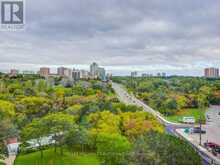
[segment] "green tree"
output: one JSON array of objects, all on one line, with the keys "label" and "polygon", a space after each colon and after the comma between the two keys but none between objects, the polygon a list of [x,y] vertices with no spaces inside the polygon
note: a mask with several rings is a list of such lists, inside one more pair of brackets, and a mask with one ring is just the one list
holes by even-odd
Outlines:
[{"label": "green tree", "polygon": [[140,112],[130,112],[122,113],[120,114],[121,118],[121,129],[125,136],[126,136],[130,139],[134,139],[133,140],[139,136],[151,130],[160,131],[158,132],[163,132],[163,128],[161,124],[152,116],[146,112],[142,112],[144,111]]},{"label": "green tree", "polygon": [[85,147],[89,145],[89,136],[88,132],[84,127],[80,126],[77,126],[69,130],[67,134],[65,136],[65,143],[68,149],[69,148],[72,152],[76,149],[80,148],[81,152],[85,152]]},{"label": "green tree", "polygon": [[102,164],[107,165],[120,165],[125,164],[125,162],[126,154],[130,151],[131,147],[131,145],[128,140],[124,137],[118,134],[99,134],[97,139],[97,143],[96,145],[99,158],[102,160]]},{"label": "green tree", "polygon": [[8,138],[12,137],[17,136],[18,132],[14,124],[13,119],[15,116],[15,106],[11,102],[7,101],[0,100],[0,146],[1,146],[0,150],[0,154],[6,154],[5,149],[6,147],[4,141]]},{"label": "green tree", "polygon": [[60,148],[61,156],[63,153],[63,147],[65,140],[65,133],[69,131],[70,130],[75,127],[75,118],[72,116],[67,114],[59,113],[53,113],[55,114],[50,114],[42,118],[42,123],[46,123],[45,124],[48,129],[48,132],[54,136],[55,144],[55,152],[56,150],[56,149],[57,144]]},{"label": "green tree", "polygon": [[6,118],[11,118],[15,116],[15,105],[12,103],[8,101],[6,101],[0,100],[0,121]]},{"label": "green tree", "polygon": [[32,97],[26,97],[22,99],[21,100],[18,104],[17,108],[20,113],[22,113],[26,114],[29,119],[30,120],[31,120],[36,117],[41,117],[48,113],[51,109],[51,103],[49,99],[42,97],[34,97],[30,96]]},{"label": "green tree", "polygon": [[186,142],[179,139],[173,136],[167,134],[163,134],[155,132],[149,132],[143,136],[140,136],[136,141],[134,145],[134,151],[133,149],[134,154],[131,158],[131,161],[141,165],[152,165],[150,164],[159,165],[187,165],[185,164],[201,165],[202,163],[201,159],[197,152]]},{"label": "green tree", "polygon": [[45,137],[49,135],[49,130],[48,126],[44,121],[43,123],[42,119],[34,119],[32,122],[27,125],[22,129],[22,134],[21,132],[23,142],[30,140],[36,140],[37,143],[39,147],[39,149],[41,153],[41,158],[43,158],[43,145],[42,147],[43,140]]}]

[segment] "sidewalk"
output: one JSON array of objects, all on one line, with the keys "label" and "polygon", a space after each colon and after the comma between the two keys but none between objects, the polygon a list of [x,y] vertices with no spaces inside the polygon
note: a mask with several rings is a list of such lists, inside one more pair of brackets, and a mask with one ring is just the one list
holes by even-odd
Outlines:
[{"label": "sidewalk", "polygon": [[0,158],[0,162],[5,163],[7,165],[13,165],[14,162],[16,158],[16,155],[10,155],[9,157],[4,160],[1,160]]},{"label": "sidewalk", "polygon": [[16,158],[16,155],[10,155],[6,160],[6,164],[9,165],[13,165],[14,162]]}]

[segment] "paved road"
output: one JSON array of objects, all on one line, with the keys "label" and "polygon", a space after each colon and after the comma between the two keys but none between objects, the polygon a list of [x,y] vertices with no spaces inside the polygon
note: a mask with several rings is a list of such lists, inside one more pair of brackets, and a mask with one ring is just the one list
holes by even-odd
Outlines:
[{"label": "paved road", "polygon": [[146,111],[150,113],[156,117],[160,122],[166,126],[171,127],[180,128],[193,127],[195,126],[191,124],[187,124],[177,123],[171,122],[165,119],[159,112],[154,110],[143,102],[135,97],[131,94],[128,94],[127,92],[121,84],[113,83],[112,82],[112,86],[115,91],[117,94],[120,100],[121,101],[127,104],[132,104],[143,107],[145,111]]},{"label": "paved road", "polygon": [[[141,101],[136,98],[132,95],[127,93],[126,89],[120,84],[114,83],[112,83],[112,86],[118,96],[119,100],[127,104],[132,104],[143,107],[145,111],[146,111],[154,115],[160,122],[166,126],[166,128],[170,129],[169,131],[174,134],[179,136],[190,142],[190,144],[198,150],[200,154],[203,158],[205,163],[203,163],[209,165],[213,164],[204,160],[206,160],[210,161],[211,160],[215,160],[215,162],[219,162],[215,164],[220,165],[220,161],[217,159],[210,153],[202,147],[198,145],[198,143],[194,141],[194,139],[184,135],[184,132],[177,132],[178,128],[185,128],[194,127],[194,125],[184,124],[179,123],[175,123],[168,121],[158,112],[154,110]],[[214,128],[212,125],[212,127],[214,130],[216,126],[217,128],[219,125],[214,124]],[[215,114],[211,116],[215,116]]]}]

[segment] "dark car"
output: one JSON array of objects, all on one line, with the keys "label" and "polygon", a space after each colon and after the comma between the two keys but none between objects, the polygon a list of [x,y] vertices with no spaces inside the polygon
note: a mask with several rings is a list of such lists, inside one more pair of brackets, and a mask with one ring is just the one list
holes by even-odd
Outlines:
[{"label": "dark car", "polygon": [[211,149],[219,148],[220,146],[218,144],[211,142],[207,142],[203,144],[205,145],[204,146],[207,148],[213,148]]},{"label": "dark car", "polygon": [[220,112],[217,114],[220,115]]},{"label": "dark car", "polygon": [[214,151],[219,154],[220,154],[220,146],[219,146],[215,148],[214,147]]},{"label": "dark car", "polygon": [[193,129],[193,133],[200,133],[205,134],[206,132],[207,131],[203,130],[199,127],[194,127]]}]

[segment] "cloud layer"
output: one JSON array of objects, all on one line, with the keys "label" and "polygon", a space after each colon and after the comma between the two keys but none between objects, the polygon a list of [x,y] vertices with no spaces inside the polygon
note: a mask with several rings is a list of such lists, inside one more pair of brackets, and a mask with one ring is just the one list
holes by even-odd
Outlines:
[{"label": "cloud layer", "polygon": [[197,75],[202,73],[202,68],[209,66],[220,66],[220,0],[207,1],[197,0],[165,0],[110,0],[106,1],[94,0],[75,0],[71,1],[67,0],[28,0],[26,3],[26,29],[22,32],[0,32],[0,66],[6,67],[9,64],[18,67],[28,63],[32,66],[45,65],[70,65],[79,64],[86,65],[95,61],[108,68],[108,70],[118,74],[122,73],[124,74],[134,69],[143,72],[151,72],[164,71],[173,74],[180,74]]}]

